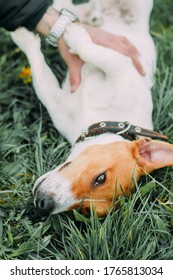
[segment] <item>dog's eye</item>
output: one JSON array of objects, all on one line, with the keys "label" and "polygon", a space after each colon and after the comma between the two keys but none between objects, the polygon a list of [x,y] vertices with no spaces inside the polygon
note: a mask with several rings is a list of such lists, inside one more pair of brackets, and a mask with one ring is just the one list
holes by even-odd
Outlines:
[{"label": "dog's eye", "polygon": [[99,186],[105,183],[106,179],[106,173],[103,173],[99,175],[94,182],[94,186]]}]

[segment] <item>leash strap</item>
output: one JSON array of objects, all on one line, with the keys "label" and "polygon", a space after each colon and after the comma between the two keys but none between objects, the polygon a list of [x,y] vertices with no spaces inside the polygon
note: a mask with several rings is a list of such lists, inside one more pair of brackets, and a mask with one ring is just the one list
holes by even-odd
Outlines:
[{"label": "leash strap", "polygon": [[132,125],[128,122],[121,122],[107,121],[109,122],[104,121],[91,125],[87,130],[83,130],[81,136],[77,139],[76,143],[82,141],[91,137],[110,132],[115,134],[120,135],[127,139],[132,141],[137,139],[136,138],[139,136],[149,137],[153,139],[159,140],[168,141],[168,137],[160,133],[156,132],[152,130],[145,129],[141,127]]}]

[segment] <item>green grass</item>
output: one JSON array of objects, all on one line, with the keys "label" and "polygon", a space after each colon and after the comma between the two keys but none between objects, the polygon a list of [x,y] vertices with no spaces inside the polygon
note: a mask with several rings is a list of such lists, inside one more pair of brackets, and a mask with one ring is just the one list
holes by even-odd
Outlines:
[{"label": "green grass", "polygon": [[[56,131],[46,111],[39,102],[34,92],[31,84],[26,84],[18,77],[23,66],[28,65],[26,58],[16,47],[9,37],[8,33],[0,29],[0,53],[0,167],[0,259],[140,259],[173,259],[173,168],[165,168],[145,177],[137,184],[134,194],[128,199],[121,197],[120,206],[116,211],[112,211],[104,218],[98,218],[93,211],[90,217],[85,217],[76,211],[43,218],[33,207],[32,187],[36,178],[43,173],[55,167],[66,158],[70,148],[69,144]],[[151,29],[158,51],[158,64],[155,84],[153,90],[154,111],[153,116],[155,129],[170,136],[170,142],[173,142],[173,31],[172,4],[170,0],[163,1],[157,0],[152,16]],[[45,55],[58,78],[61,82],[65,74],[65,66],[60,59],[57,51],[52,49],[43,42]]]}]

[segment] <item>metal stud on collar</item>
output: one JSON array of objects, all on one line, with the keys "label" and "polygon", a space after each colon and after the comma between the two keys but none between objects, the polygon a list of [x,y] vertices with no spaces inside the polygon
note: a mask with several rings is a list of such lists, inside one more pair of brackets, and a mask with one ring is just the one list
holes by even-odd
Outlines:
[{"label": "metal stud on collar", "polygon": [[120,122],[119,124],[118,122],[118,127],[120,128],[124,128],[125,126],[125,124]]},{"label": "metal stud on collar", "polygon": [[[120,135],[126,132],[130,129],[131,125],[129,122],[125,122],[128,126],[123,130],[116,133],[118,135]],[[124,123],[120,123],[117,125],[120,127],[119,125],[124,125],[120,128],[124,128],[125,126],[125,124]]]},{"label": "metal stud on collar", "polygon": [[98,125],[103,128],[104,127],[106,127],[106,122],[102,122]]},{"label": "metal stud on collar", "polygon": [[84,139],[85,139],[87,134],[88,134],[89,130],[87,128],[86,130],[82,130],[81,138]]},{"label": "metal stud on collar", "polygon": [[142,131],[140,127],[135,127],[135,131],[138,133],[140,133]]}]

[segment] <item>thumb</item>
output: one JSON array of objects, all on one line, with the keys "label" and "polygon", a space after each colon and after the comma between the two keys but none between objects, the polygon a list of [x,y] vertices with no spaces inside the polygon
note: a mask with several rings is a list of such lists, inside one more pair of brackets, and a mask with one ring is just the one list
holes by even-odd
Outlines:
[{"label": "thumb", "polygon": [[71,93],[74,93],[78,88],[80,84],[81,80],[81,75],[79,71],[77,74],[76,70],[72,69],[70,72],[70,78],[69,76],[70,80],[71,88]]},{"label": "thumb", "polygon": [[78,88],[81,82],[81,70],[83,63],[83,61],[79,59],[77,59],[74,61],[69,66],[69,75],[71,87],[71,92],[74,93]]}]

